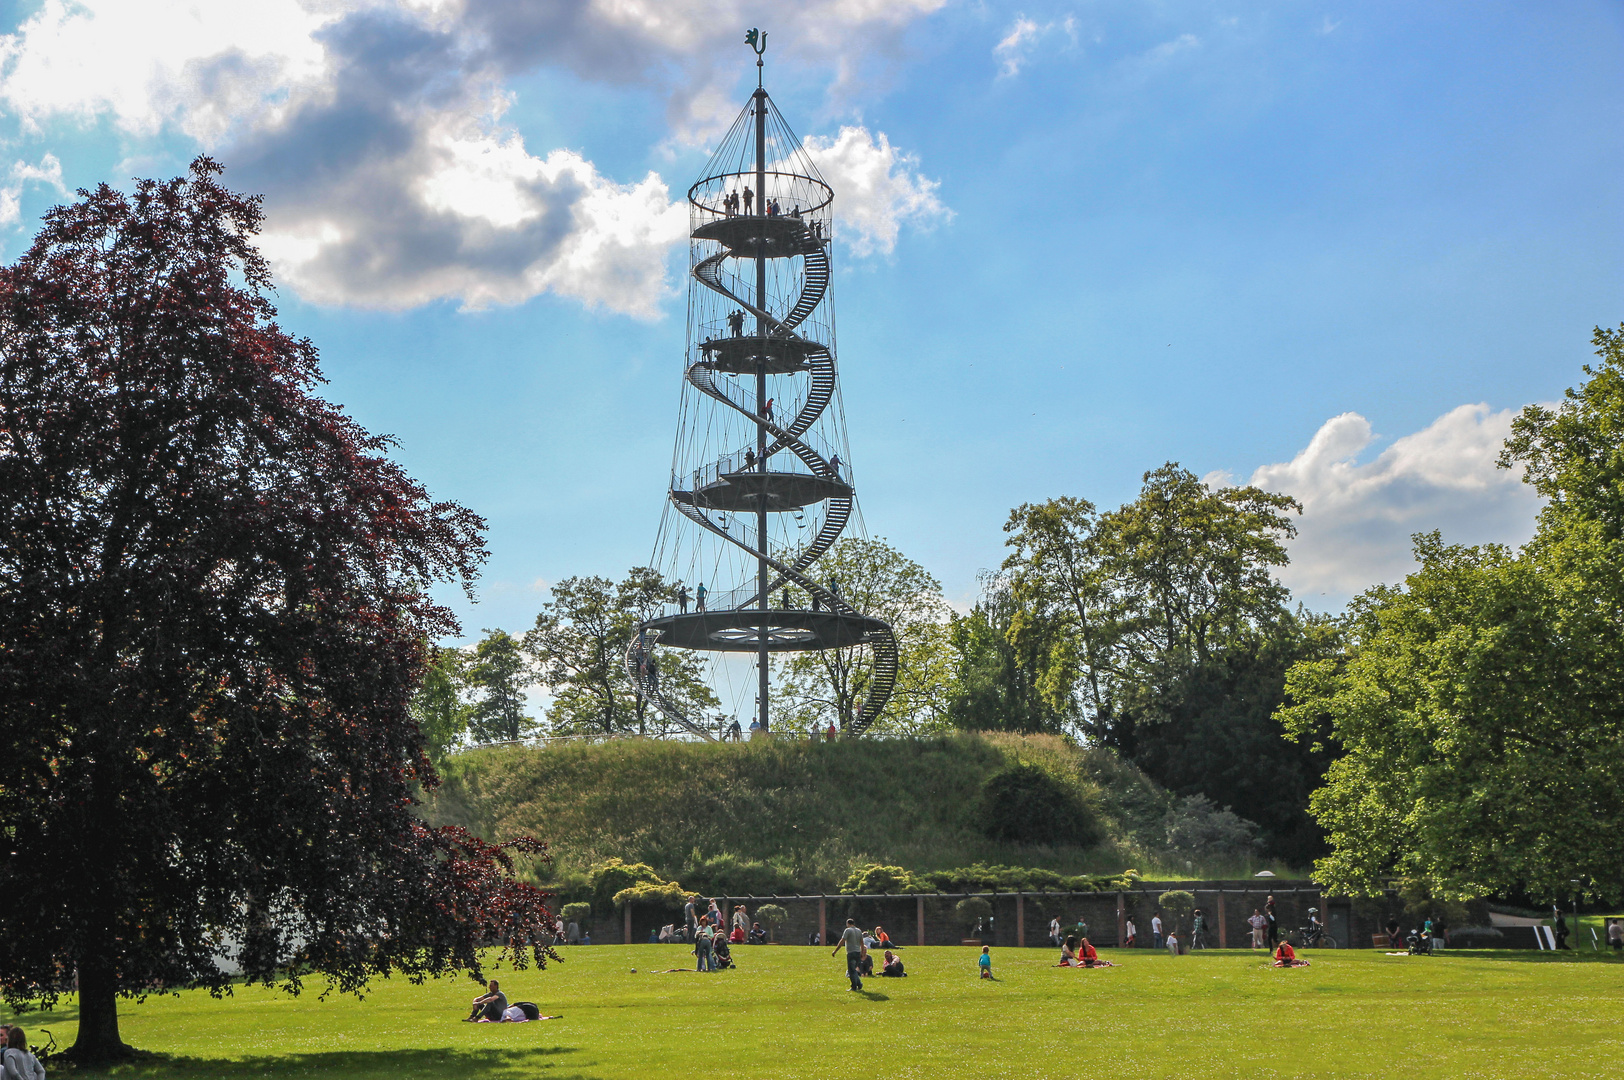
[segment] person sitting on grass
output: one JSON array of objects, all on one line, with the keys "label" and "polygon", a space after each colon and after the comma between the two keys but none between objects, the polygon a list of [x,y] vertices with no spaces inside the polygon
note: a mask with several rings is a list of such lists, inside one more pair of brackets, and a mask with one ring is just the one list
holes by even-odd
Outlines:
[{"label": "person sitting on grass", "polygon": [[510,1006],[506,997],[500,990],[498,980],[493,979],[488,982],[487,993],[473,999],[473,1009],[464,1022],[501,1022],[503,1012]]},{"label": "person sitting on grass", "polygon": [[1100,959],[1095,948],[1085,936],[1079,946],[1078,957],[1080,966],[1087,968],[1106,967],[1115,966],[1112,962]]},{"label": "person sitting on grass", "polygon": [[881,977],[905,977],[906,973],[902,962],[890,949],[884,952]]},{"label": "person sitting on grass", "polygon": [[983,945],[981,950],[981,954],[978,960],[978,964],[980,971],[980,978],[989,980],[994,979],[992,971],[990,952],[990,947]]},{"label": "person sitting on grass", "polygon": [[1069,967],[1077,965],[1077,938],[1073,936],[1067,936],[1061,946],[1061,955],[1057,966]]},{"label": "person sitting on grass", "polygon": [[1278,968],[1286,968],[1305,967],[1309,966],[1309,961],[1305,959],[1298,959],[1293,948],[1288,941],[1282,940],[1279,944],[1274,954],[1274,960],[1272,966]]},{"label": "person sitting on grass", "polygon": [[873,977],[874,973],[874,964],[872,955],[865,946],[860,956],[859,962],[859,970],[861,975],[865,977]]},{"label": "person sitting on grass", "polygon": [[761,926],[759,922],[754,922],[748,936],[748,943],[754,945],[765,944],[768,936]]},{"label": "person sitting on grass", "polygon": [[876,925],[873,932],[876,947],[883,950],[896,948],[882,926]]},{"label": "person sitting on grass", "polygon": [[747,937],[747,933],[744,927],[735,925],[729,935],[728,939],[731,943],[738,944],[746,943]]}]

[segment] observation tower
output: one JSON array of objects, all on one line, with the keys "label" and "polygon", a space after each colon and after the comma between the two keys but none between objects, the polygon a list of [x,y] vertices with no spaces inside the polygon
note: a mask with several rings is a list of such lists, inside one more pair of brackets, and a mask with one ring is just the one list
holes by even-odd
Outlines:
[{"label": "observation tower", "polygon": [[626,666],[640,696],[677,726],[709,740],[713,730],[661,689],[656,652],[663,648],[755,655],[756,721],[764,731],[771,728],[769,660],[772,653],[866,647],[873,652],[866,698],[842,724],[846,736],[861,734],[881,713],[896,682],[897,646],[890,626],[857,610],[841,596],[839,581],[819,571],[819,561],[847,528],[854,514],[856,492],[838,386],[831,281],[832,192],[760,83],[766,35],[752,29],[745,39],[757,52],[758,88],[720,142],[700,179],[690,188],[690,269],[684,383],[667,505],[656,547],[655,566],[682,589],[679,600],[641,622],[626,651]]}]

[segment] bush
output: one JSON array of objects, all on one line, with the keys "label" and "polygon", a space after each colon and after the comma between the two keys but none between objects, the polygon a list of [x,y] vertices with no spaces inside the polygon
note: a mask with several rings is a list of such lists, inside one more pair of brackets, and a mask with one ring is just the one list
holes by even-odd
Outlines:
[{"label": "bush", "polygon": [[612,897],[612,905],[619,907],[628,903],[649,904],[673,910],[681,910],[692,894],[673,881],[664,883],[641,883],[622,890]]},{"label": "bush", "polygon": [[918,880],[908,871],[901,867],[871,864],[855,869],[839,889],[840,893],[857,894],[904,893],[919,891],[928,891],[931,887]]},{"label": "bush", "polygon": [[787,921],[789,916],[787,910],[781,906],[774,904],[768,903],[758,906],[755,912],[756,920],[766,925],[772,937],[775,941],[777,929]]},{"label": "bush", "polygon": [[1018,762],[993,774],[983,783],[977,813],[979,827],[989,839],[1016,843],[1089,846],[1098,842],[1101,834],[1095,815],[1084,804],[1076,790],[1067,786],[1036,765]]},{"label": "bush", "polygon": [[1162,910],[1173,916],[1177,920],[1182,921],[1188,919],[1194,910],[1195,902],[1194,894],[1185,890],[1173,890],[1162,893],[1158,899],[1158,904]]},{"label": "bush", "polygon": [[1168,850],[1185,857],[1207,859],[1244,856],[1255,853],[1259,849],[1258,828],[1256,824],[1237,815],[1228,807],[1220,809],[1205,796],[1193,795],[1183,799],[1168,810],[1163,820]]},{"label": "bush", "polygon": [[794,876],[788,869],[769,862],[745,858],[729,853],[702,858],[696,850],[690,854],[682,869],[681,879],[691,890],[707,896],[752,896],[790,894],[797,892]]},{"label": "bush", "polygon": [[592,913],[592,907],[590,903],[576,902],[563,905],[559,912],[560,916],[567,922],[575,922],[579,924],[586,924]]},{"label": "bush", "polygon": [[643,863],[628,864],[616,857],[593,865],[589,876],[592,887],[593,910],[607,917],[620,902],[619,895],[629,889],[641,885],[669,886],[676,888],[675,883],[665,882],[653,868]]},{"label": "bush", "polygon": [[991,917],[993,910],[991,903],[983,897],[967,897],[957,902],[953,908],[955,915],[968,933],[973,930],[978,920],[983,920]]}]

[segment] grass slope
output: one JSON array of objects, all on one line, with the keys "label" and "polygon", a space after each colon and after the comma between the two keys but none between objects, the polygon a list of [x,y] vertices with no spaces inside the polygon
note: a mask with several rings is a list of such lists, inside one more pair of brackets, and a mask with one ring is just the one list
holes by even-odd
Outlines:
[{"label": "grass slope", "polygon": [[[1078,750],[1055,738],[954,735],[928,739],[825,742],[765,739],[736,745],[633,740],[542,748],[495,748],[460,754],[447,765],[443,786],[427,807],[436,824],[461,824],[488,838],[527,833],[549,840],[563,868],[579,869],[611,856],[650,863],[669,877],[678,877],[695,852],[703,859],[726,854],[781,864],[805,887],[835,888],[853,863],[880,862],[921,870],[950,869],[980,861],[1051,868],[1071,873],[1120,872],[1136,858],[1128,833],[1141,816],[1160,821],[1163,795],[1137,772],[1106,753]],[[1012,846],[985,840],[974,821],[977,796],[983,780],[1018,757],[1040,765],[1073,787],[1101,813],[1114,840],[1097,849]]]},{"label": "grass slope", "polygon": [[[1533,953],[1392,957],[1368,951],[1319,952],[1308,970],[1274,971],[1256,954],[1231,951],[1176,958],[1143,950],[1126,956],[1115,970],[1077,971],[1052,968],[1050,950],[995,950],[996,983],[976,979],[971,948],[905,949],[907,980],[870,980],[863,996],[844,991],[843,961],[813,948],[740,948],[740,970],[709,975],[652,973],[692,960],[679,946],[579,947],[548,972],[507,974],[503,989],[564,1016],[545,1025],[466,1025],[459,1021],[475,991],[469,980],[379,983],[367,1000],[292,998],[261,990],[244,990],[222,1002],[197,992],[124,1006],[124,1036],[138,1046],[171,1054],[165,1061],[119,1070],[118,1076],[191,1078],[308,1077],[356,1080],[465,1077],[652,1078],[685,1075],[792,1080],[863,1072],[899,1078],[1244,1077],[1618,1077],[1624,1070],[1624,961]],[[73,1036],[72,1009],[18,1018],[33,1035],[44,1021],[65,1045]]]}]

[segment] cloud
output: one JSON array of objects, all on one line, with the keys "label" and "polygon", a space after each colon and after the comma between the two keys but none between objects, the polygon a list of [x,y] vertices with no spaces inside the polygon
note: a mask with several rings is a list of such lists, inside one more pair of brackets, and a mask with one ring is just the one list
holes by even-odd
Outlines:
[{"label": "cloud", "polygon": [[1200,39],[1191,33],[1184,33],[1175,39],[1158,44],[1146,52],[1145,56],[1146,60],[1152,63],[1164,63],[1179,54],[1200,47],[1201,43]]},{"label": "cloud", "polygon": [[1290,545],[1292,562],[1281,575],[1283,581],[1310,604],[1322,594],[1336,602],[1377,583],[1395,583],[1414,569],[1410,535],[1439,528],[1448,542],[1521,544],[1531,537],[1540,501],[1515,470],[1501,470],[1495,464],[1516,412],[1477,404],[1458,406],[1418,432],[1397,439],[1373,460],[1362,464],[1357,459],[1375,439],[1370,423],[1353,411],[1328,420],[1290,462],[1261,466],[1250,476],[1251,485],[1292,495],[1304,505],[1297,539]]},{"label": "cloud", "polygon": [[1002,39],[994,46],[993,53],[999,64],[999,78],[1012,78],[1017,75],[1028,58],[1031,49],[1039,40],[1055,30],[1061,30],[1076,43],[1075,18],[1069,15],[1063,19],[1040,24],[1020,13]]},{"label": "cloud", "polygon": [[[446,298],[468,307],[515,303],[546,292],[635,316],[653,316],[671,291],[666,256],[682,238],[685,214],[657,173],[634,179],[606,176],[577,149],[528,147],[503,118],[513,105],[509,81],[547,67],[665,99],[672,140],[683,145],[702,139],[737,110],[731,91],[744,52],[741,30],[755,10],[740,0],[672,0],[656,5],[613,0],[268,0],[252,5],[198,4],[191,0],[131,4],[124,0],[46,0],[36,13],[0,42],[0,104],[36,136],[57,119],[89,123],[107,117],[130,139],[179,131],[224,160],[234,185],[266,194],[265,249],[283,281],[314,302],[399,309]],[[807,0],[777,17],[774,60],[834,68],[837,86],[851,83],[860,60],[892,45],[900,30],[945,0]],[[901,221],[927,222],[945,211],[910,159],[860,129],[830,139],[832,171],[869,187],[852,191],[854,251],[890,251]]]},{"label": "cloud", "polygon": [[63,182],[60,162],[54,155],[46,153],[37,166],[20,160],[13,163],[6,181],[0,185],[0,227],[16,226],[21,219],[20,200],[24,186],[29,183],[43,183],[53,188],[60,196],[68,194]]},{"label": "cloud", "polygon": [[894,148],[883,132],[871,133],[862,126],[844,126],[834,138],[807,137],[803,142],[817,169],[836,191],[835,208],[843,240],[857,256],[893,252],[901,225],[906,222],[926,226],[950,218],[952,212],[935,195],[940,184],[917,173],[918,160]]}]

